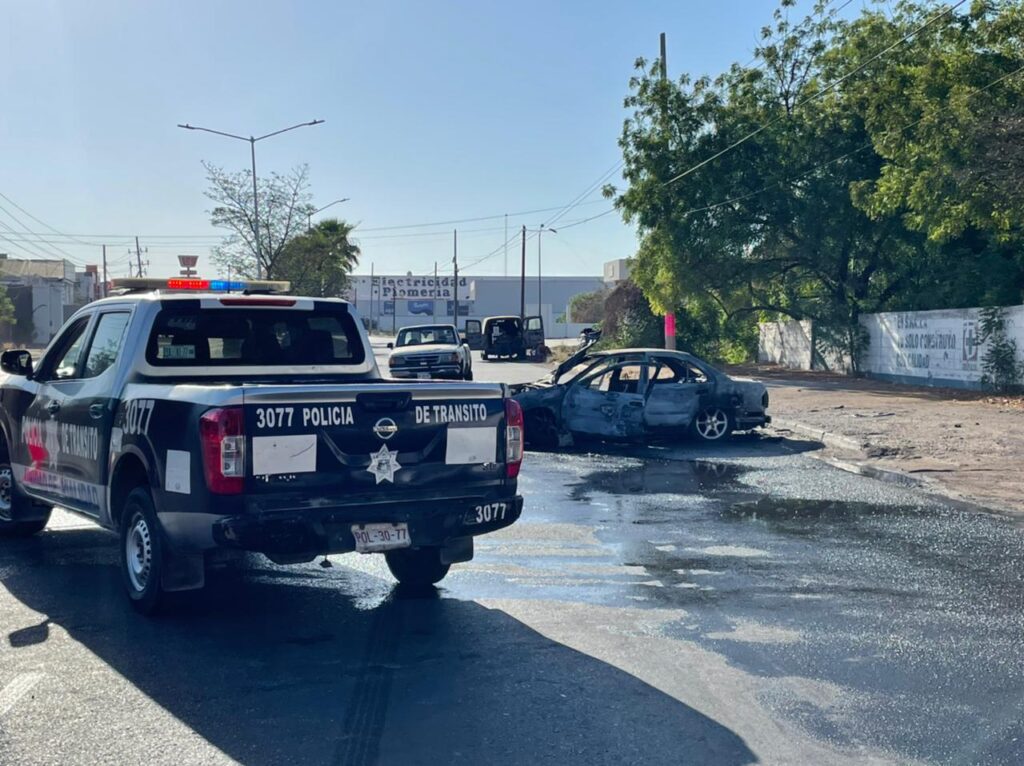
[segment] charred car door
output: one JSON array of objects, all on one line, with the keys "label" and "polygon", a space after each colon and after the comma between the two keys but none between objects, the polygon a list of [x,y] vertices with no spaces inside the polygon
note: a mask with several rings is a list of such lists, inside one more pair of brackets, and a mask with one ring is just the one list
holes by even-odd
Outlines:
[{"label": "charred car door", "polygon": [[465,339],[471,350],[482,350],[484,345],[482,328],[480,320],[472,319],[465,320]]},{"label": "charred car door", "polygon": [[677,358],[651,356],[652,370],[648,384],[647,402],[644,411],[644,422],[648,432],[685,429],[689,426],[712,391],[712,383],[704,371]]},{"label": "charred car door", "polygon": [[642,436],[644,429],[644,404],[649,372],[643,360],[632,359],[599,365],[570,385],[562,403],[562,420],[564,427],[572,433],[611,438],[626,438]]}]

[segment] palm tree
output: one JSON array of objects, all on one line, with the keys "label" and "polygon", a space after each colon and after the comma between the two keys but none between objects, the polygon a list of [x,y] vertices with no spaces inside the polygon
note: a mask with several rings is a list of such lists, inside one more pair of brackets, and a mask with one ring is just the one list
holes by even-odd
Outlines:
[{"label": "palm tree", "polygon": [[349,237],[355,225],[333,218],[320,221],[310,230],[291,239],[274,265],[273,278],[292,281],[292,293],[315,296],[337,296],[342,294],[348,285],[348,278],[359,263],[360,249]]}]

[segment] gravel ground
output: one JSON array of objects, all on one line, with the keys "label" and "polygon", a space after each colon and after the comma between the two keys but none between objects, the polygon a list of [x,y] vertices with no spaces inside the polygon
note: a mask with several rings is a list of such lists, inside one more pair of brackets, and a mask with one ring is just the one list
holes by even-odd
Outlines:
[{"label": "gravel ground", "polygon": [[1024,451],[1024,397],[1006,397],[976,392],[903,386],[824,373],[792,371],[768,366],[750,366],[730,369],[731,373],[760,378],[770,387],[772,417],[796,422],[851,438],[862,445],[860,457],[878,467],[905,472],[938,488],[947,495],[1005,511],[1024,512],[1024,478],[1018,468]]}]

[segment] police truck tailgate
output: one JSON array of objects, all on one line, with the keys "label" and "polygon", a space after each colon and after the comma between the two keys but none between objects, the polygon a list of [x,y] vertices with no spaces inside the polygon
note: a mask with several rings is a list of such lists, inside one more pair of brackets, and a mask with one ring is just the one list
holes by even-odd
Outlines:
[{"label": "police truck tailgate", "polygon": [[491,496],[500,493],[508,478],[505,468],[505,389],[499,384],[402,384],[372,383],[331,385],[246,385],[243,392],[244,426],[248,450],[245,492],[256,510],[280,510],[299,507],[331,507]]}]

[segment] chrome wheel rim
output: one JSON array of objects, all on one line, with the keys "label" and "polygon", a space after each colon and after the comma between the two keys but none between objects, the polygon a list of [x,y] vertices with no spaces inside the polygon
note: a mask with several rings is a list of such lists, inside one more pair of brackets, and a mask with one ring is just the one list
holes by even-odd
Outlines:
[{"label": "chrome wheel rim", "polygon": [[698,432],[702,438],[709,440],[716,440],[724,436],[728,427],[728,417],[725,412],[720,409],[717,408],[704,411],[698,417],[696,425]]},{"label": "chrome wheel rim", "polygon": [[13,479],[12,470],[8,465],[0,469],[0,520],[10,520],[13,498]]},{"label": "chrome wheel rim", "polygon": [[153,556],[151,532],[144,517],[139,515],[134,518],[125,543],[125,551],[128,575],[132,586],[136,591],[141,592],[145,590],[151,572]]}]

